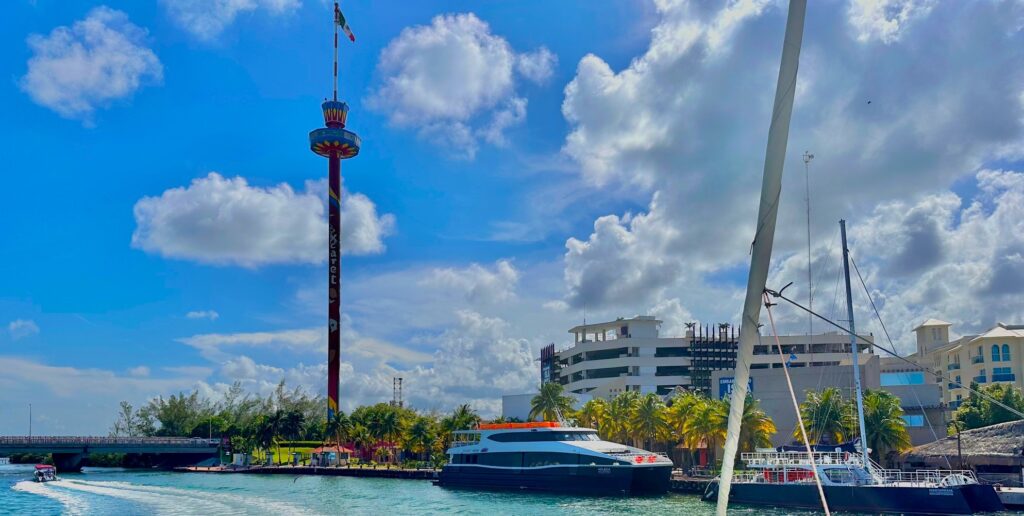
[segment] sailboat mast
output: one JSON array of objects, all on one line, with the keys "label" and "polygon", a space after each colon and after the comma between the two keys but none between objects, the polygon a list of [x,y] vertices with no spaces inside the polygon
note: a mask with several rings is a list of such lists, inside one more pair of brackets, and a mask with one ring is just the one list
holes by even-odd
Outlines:
[{"label": "sailboat mast", "polygon": [[841,234],[841,241],[843,249],[843,260],[847,308],[849,323],[855,392],[857,409],[861,452],[864,466],[870,471],[870,463],[866,443],[866,431],[863,404],[863,396],[859,366],[859,354],[854,319],[850,278],[846,227],[845,220],[840,220]]},{"label": "sailboat mast", "polygon": [[721,516],[726,514],[745,401],[748,393],[749,370],[758,336],[759,315],[770,262],[781,190],[781,182],[793,105],[806,8],[806,0],[790,0],[781,60],[766,151],[757,224],[751,251],[751,261],[741,323],[740,343],[738,348],[720,481],[716,512]]}]

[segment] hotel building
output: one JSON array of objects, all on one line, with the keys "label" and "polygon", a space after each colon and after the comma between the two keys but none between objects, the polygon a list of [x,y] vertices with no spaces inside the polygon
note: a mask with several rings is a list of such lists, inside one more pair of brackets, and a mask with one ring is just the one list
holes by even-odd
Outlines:
[{"label": "hotel building", "polygon": [[[1024,325],[1012,325],[1001,323],[980,334],[963,336],[950,341],[951,323],[935,319],[929,319],[914,329],[917,339],[917,351],[909,357],[920,365],[944,374],[952,381],[938,381],[943,400],[948,410],[955,410],[970,393],[964,388],[974,382],[981,386],[993,383],[1006,383],[1024,389],[1024,381],[1019,374],[1024,369]],[[929,381],[935,381],[934,376]]]}]

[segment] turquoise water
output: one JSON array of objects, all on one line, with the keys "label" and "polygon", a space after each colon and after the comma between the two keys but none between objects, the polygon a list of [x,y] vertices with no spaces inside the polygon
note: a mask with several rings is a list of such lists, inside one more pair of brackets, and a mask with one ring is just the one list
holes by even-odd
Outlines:
[{"label": "turquoise water", "polygon": [[[65,514],[202,514],[208,516],[238,514],[437,514],[496,515],[503,514],[655,514],[692,515],[713,514],[713,506],[700,501],[696,496],[672,495],[648,498],[594,498],[515,493],[502,493],[447,490],[433,486],[429,481],[306,476],[297,478],[280,475],[225,475],[102,468],[87,468],[80,474],[61,474],[62,481],[42,484],[29,481],[33,466],[0,466],[0,514],[36,515]],[[790,513],[739,508],[735,514],[786,514]]]}]

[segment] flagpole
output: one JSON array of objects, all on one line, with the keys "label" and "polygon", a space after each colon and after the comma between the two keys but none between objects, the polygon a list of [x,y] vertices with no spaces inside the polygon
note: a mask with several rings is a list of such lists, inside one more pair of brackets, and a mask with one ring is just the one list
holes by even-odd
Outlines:
[{"label": "flagpole", "polygon": [[339,2],[334,2],[335,14],[333,26],[334,26],[334,49],[333,72],[333,100],[338,101],[338,60],[339,56],[338,43],[339,15],[340,11]]}]

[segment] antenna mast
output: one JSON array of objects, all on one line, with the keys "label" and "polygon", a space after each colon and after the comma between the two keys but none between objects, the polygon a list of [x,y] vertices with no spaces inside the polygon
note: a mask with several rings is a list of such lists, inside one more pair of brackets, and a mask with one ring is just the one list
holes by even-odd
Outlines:
[{"label": "antenna mast", "polygon": [[[813,295],[812,272],[811,241],[811,201],[809,187],[809,163],[814,159],[814,155],[806,151],[803,155],[803,160],[805,164],[806,211],[807,225],[807,232],[808,280],[808,303],[809,309],[813,310]],[[809,350],[812,349],[810,336],[813,335],[813,316],[809,315],[808,328],[809,343],[808,341]]]}]

